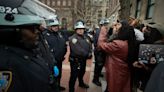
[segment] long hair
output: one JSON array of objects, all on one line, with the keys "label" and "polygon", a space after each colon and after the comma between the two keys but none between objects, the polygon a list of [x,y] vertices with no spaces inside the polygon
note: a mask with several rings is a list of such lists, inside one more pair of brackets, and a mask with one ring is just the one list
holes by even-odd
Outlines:
[{"label": "long hair", "polygon": [[158,29],[150,27],[147,26],[147,29],[149,32],[144,33],[144,38],[145,38],[143,42],[141,43],[145,43],[152,44],[157,41],[162,39],[163,37],[161,33],[160,33]]},{"label": "long hair", "polygon": [[135,35],[134,28],[130,26],[126,20],[122,20],[122,21],[119,22],[123,25],[122,26],[119,31],[118,34],[118,39],[121,40],[127,40],[128,42],[128,55],[127,60],[128,64],[132,64],[132,62],[134,62],[136,58],[135,58],[134,54],[135,56],[137,44],[136,42],[136,38]]}]

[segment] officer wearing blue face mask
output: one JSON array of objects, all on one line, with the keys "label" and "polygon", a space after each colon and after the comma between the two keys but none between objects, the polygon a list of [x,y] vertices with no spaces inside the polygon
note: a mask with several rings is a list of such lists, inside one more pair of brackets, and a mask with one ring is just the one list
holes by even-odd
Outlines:
[{"label": "officer wearing blue face mask", "polygon": [[57,62],[57,66],[59,69],[59,75],[57,79],[58,81],[59,87],[61,91],[65,90],[65,87],[63,87],[60,85],[60,81],[62,76],[62,63],[65,58],[64,57],[66,53],[67,49],[66,40],[63,35],[62,31],[59,29],[59,25],[60,25],[58,20],[59,19],[55,18],[52,17],[51,19],[47,20],[47,24],[48,30],[44,33],[44,37],[45,37],[48,43],[50,50],[51,51],[53,56]]}]

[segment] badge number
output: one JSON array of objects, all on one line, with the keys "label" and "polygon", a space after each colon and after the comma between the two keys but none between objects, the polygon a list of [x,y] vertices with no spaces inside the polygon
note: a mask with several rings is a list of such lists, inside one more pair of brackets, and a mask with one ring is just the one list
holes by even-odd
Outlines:
[{"label": "badge number", "polygon": [[9,7],[0,6],[0,12],[3,13],[11,13],[18,14],[18,9],[17,8],[13,8]]}]

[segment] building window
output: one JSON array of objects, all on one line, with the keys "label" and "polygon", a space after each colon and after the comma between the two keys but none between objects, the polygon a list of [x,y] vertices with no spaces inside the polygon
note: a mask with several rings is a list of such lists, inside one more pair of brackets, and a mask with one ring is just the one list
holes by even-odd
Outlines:
[{"label": "building window", "polygon": [[64,7],[65,5],[66,7],[66,1],[65,0],[62,2]]},{"label": "building window", "polygon": [[57,1],[57,6],[60,6],[61,4],[60,0]]},{"label": "building window", "polygon": [[52,1],[52,6],[55,6],[55,1]]},{"label": "building window", "polygon": [[47,0],[47,5],[50,6],[50,0]]},{"label": "building window", "polygon": [[146,19],[152,19],[154,11],[155,5],[155,0],[148,0],[148,5],[147,10]]},{"label": "building window", "polygon": [[137,0],[136,10],[135,17],[138,18],[140,17],[141,11],[141,0]]},{"label": "building window", "polygon": [[102,5],[103,0],[99,0],[99,4],[100,2]]},{"label": "building window", "polygon": [[62,18],[62,29],[67,29],[67,19],[66,18]]},{"label": "building window", "polygon": [[71,6],[71,2],[72,4],[71,0],[68,1],[68,6]]},{"label": "building window", "polygon": [[102,10],[99,10],[98,13],[98,17],[101,18],[102,16]]}]

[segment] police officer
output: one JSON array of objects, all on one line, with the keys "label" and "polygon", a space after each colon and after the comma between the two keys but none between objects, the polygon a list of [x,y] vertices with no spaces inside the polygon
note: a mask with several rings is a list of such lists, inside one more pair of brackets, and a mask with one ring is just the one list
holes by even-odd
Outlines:
[{"label": "police officer", "polygon": [[79,86],[83,88],[89,88],[89,86],[88,85],[84,83],[83,79],[84,73],[85,75],[86,62],[87,58],[91,57],[91,47],[90,43],[91,44],[89,40],[84,34],[85,27],[83,23],[80,21],[79,21],[75,24],[74,28],[75,30],[75,34],[69,38],[70,52],[70,60],[71,74],[69,82],[69,92],[74,92],[74,88],[77,77],[78,77],[79,82]]},{"label": "police officer", "polygon": [[[18,11],[18,7],[22,9],[21,4],[25,1],[19,0],[15,1],[7,0],[0,0],[0,6],[2,11],[0,13],[0,65],[0,92],[52,92],[52,90],[50,84],[50,76],[51,72],[48,65],[47,65],[45,60],[41,57],[36,55],[32,49],[36,49],[38,42],[38,29],[41,22],[42,18],[32,15],[27,15],[24,11],[23,15],[22,12]],[[25,11],[29,11],[27,8],[23,10]]]},{"label": "police officer", "polygon": [[[101,86],[101,81],[100,83],[99,78],[101,74],[101,72],[105,62],[104,63],[105,59],[105,52],[102,51],[97,48],[97,43],[100,31],[101,30],[97,28],[95,31],[96,31],[94,37],[94,46],[95,50],[94,48],[95,61],[94,76],[93,80],[91,81],[98,86]],[[101,26],[106,25],[110,24],[109,23],[109,20],[105,18],[104,18],[100,20],[99,25],[100,23],[100,29],[101,27]]]},{"label": "police officer", "polygon": [[57,18],[53,18],[47,21],[47,23],[48,29],[44,36],[45,36],[46,39],[50,48],[50,50],[53,54],[54,57],[57,62],[57,66],[59,69],[58,83],[60,87],[61,92],[63,90],[65,90],[65,88],[60,85],[60,83],[62,72],[62,63],[65,58],[64,57],[66,53],[67,49],[66,50],[67,45],[66,47],[66,42],[65,38],[64,38],[62,33],[59,29],[59,22]]},{"label": "police officer", "polygon": [[[39,42],[37,48],[33,50],[35,51],[37,55],[40,55],[43,59],[44,57],[44,61],[45,59],[47,66],[48,64],[50,71],[51,69],[50,82],[51,86],[54,92],[59,92],[59,85],[57,79],[58,74],[59,76],[59,71],[57,66],[57,62],[50,51],[48,43],[43,34],[45,33],[43,32],[47,29],[43,27],[41,29],[40,27],[39,38]],[[41,24],[40,26],[42,26]]]},{"label": "police officer", "polygon": [[93,42],[93,38],[94,32],[92,28],[90,28],[85,32],[87,33],[84,33],[89,39],[92,44]]}]

